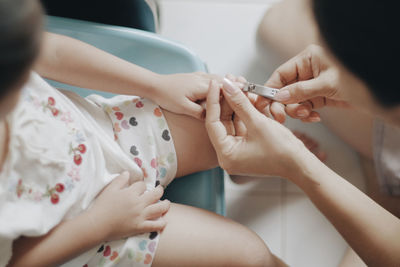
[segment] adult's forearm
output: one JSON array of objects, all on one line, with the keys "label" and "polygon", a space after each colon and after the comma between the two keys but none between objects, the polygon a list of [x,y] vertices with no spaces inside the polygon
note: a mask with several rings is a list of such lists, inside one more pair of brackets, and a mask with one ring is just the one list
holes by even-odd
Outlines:
[{"label": "adult's forearm", "polygon": [[399,266],[400,262],[400,220],[380,206],[362,192],[347,181],[331,170],[317,159],[313,157],[305,164],[304,175],[293,179],[304,191],[315,205],[330,221],[368,266]]},{"label": "adult's forearm", "polygon": [[153,89],[159,85],[161,76],[148,70],[126,61],[78,40],[64,36],[51,33],[45,33],[42,50],[34,69],[43,77],[65,83],[80,87],[121,94],[131,94],[145,97],[149,97],[153,93]]},{"label": "adult's forearm", "polygon": [[21,237],[13,243],[13,255],[8,267],[26,266],[37,267],[50,266],[57,266],[73,258],[103,242],[103,237],[106,233],[99,229],[97,225],[93,224],[89,212],[85,212],[75,218],[67,221],[62,222],[46,235],[39,237]]}]

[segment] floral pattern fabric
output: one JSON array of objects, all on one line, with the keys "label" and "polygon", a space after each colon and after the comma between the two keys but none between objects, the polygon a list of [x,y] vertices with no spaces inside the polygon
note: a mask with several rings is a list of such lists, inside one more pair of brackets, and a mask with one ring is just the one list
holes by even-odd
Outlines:
[{"label": "floral pattern fabric", "polygon": [[[5,266],[11,256],[12,241],[21,236],[43,236],[64,219],[70,219],[87,209],[98,193],[121,172],[127,170],[133,179],[144,179],[149,190],[160,183],[166,186],[174,178],[176,171],[176,157],[172,139],[161,109],[149,100],[131,96],[119,96],[109,99],[94,95],[84,99],[71,92],[61,92],[53,88],[37,75],[33,73],[29,82],[24,88],[17,107],[8,118],[10,133],[9,152],[0,174],[0,266]],[[63,266],[149,266],[153,261],[160,233],[154,232],[102,244],[68,262]]]}]

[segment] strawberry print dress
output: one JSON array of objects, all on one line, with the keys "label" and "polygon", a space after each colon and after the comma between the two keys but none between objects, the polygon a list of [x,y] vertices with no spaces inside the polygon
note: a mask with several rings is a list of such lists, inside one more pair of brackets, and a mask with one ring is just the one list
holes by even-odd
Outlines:
[{"label": "strawberry print dress", "polygon": [[[133,96],[118,96],[108,99],[95,95],[90,96],[85,99],[72,92],[54,89],[35,73],[32,73],[29,81],[22,91],[19,102],[13,112],[7,118],[10,134],[9,147],[7,157],[0,173],[0,266],[5,266],[12,256],[12,242],[20,236],[36,237],[46,234],[59,223],[64,220],[73,218],[89,207],[99,192],[123,171],[128,170],[133,180],[145,180],[148,190],[159,184],[168,185],[176,175],[176,154],[168,126],[160,108],[149,100]],[[62,266],[150,266],[154,258],[159,238],[159,232],[153,232],[101,244],[97,247],[78,256]]]}]

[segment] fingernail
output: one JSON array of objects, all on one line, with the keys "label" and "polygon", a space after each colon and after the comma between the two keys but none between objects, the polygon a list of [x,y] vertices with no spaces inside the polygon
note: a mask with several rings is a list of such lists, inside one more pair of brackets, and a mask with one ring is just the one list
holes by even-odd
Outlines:
[{"label": "fingernail", "polygon": [[242,90],[244,88],[244,84],[239,82],[235,82],[234,85],[235,85],[240,89]]},{"label": "fingernail", "polygon": [[224,79],[224,83],[223,81],[224,86],[223,87],[224,91],[231,95],[234,94],[240,90],[237,86],[234,85],[229,79],[225,78]]},{"label": "fingernail", "polygon": [[274,96],[274,100],[282,102],[280,101],[286,101],[290,99],[290,92],[287,90],[283,90],[281,91],[280,91]]},{"label": "fingernail", "polygon": [[299,109],[296,114],[301,118],[307,117],[309,114],[309,112],[305,109]]},{"label": "fingernail", "polygon": [[235,78],[236,77],[232,74],[226,74],[225,77],[226,78],[230,80],[234,80]]},{"label": "fingernail", "polygon": [[321,120],[322,119],[318,116],[314,116],[316,117],[311,117],[309,118],[311,122],[320,122]]}]

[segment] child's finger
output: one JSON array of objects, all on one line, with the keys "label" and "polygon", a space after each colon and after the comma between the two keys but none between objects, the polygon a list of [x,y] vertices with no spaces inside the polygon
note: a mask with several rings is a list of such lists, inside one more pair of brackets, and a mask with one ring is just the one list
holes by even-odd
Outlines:
[{"label": "child's finger", "polygon": [[237,79],[238,82],[243,83],[247,83],[247,79],[242,76],[239,76]]},{"label": "child's finger", "polygon": [[245,125],[242,120],[241,120],[239,116],[234,116],[234,120],[235,136],[246,136],[247,132],[247,129]]},{"label": "child's finger", "polygon": [[129,172],[125,171],[114,179],[110,184],[111,187],[115,187],[119,189],[125,188],[125,187],[129,186]]},{"label": "child's finger", "polygon": [[250,101],[255,107],[256,104],[258,99],[258,95],[254,94],[255,93],[245,92],[245,94]]},{"label": "child's finger", "polygon": [[291,117],[297,119],[304,119],[309,117],[312,111],[311,106],[309,102],[303,102],[305,103],[297,104],[288,104],[285,109],[286,113]]},{"label": "child's finger", "polygon": [[146,215],[146,219],[149,220],[156,219],[160,217],[168,211],[170,207],[170,201],[168,200],[164,200],[155,204],[149,205],[151,206],[146,207],[145,211]]},{"label": "child's finger", "polygon": [[205,115],[205,111],[202,106],[191,101],[188,101],[186,105],[186,109],[188,114],[189,115],[195,118],[200,120],[204,120]]},{"label": "child's finger", "polygon": [[267,117],[272,119],[273,118],[274,118],[271,112],[270,105],[266,106],[263,110],[259,111]]},{"label": "child's finger", "polygon": [[265,108],[270,105],[272,101],[271,100],[261,96],[257,96],[256,100],[254,104],[257,110],[258,110],[266,115],[268,115],[264,113]]},{"label": "child's finger", "polygon": [[160,200],[164,192],[164,188],[160,185],[157,186],[157,187],[150,191],[145,192],[142,197],[143,197],[144,204],[147,206],[151,204],[155,203]]},{"label": "child's finger", "polygon": [[304,119],[301,120],[304,122],[308,122],[313,123],[322,121],[321,120],[321,118],[318,112],[312,111],[309,117],[308,117]]},{"label": "child's finger", "polygon": [[161,218],[160,218],[156,220],[150,220],[143,222],[142,227],[141,227],[143,232],[155,232],[163,230],[167,224],[167,222],[165,219]]},{"label": "child's finger", "polygon": [[221,101],[220,106],[221,110],[220,119],[222,121],[230,121],[232,120],[233,110],[224,98]]},{"label": "child's finger", "polygon": [[141,196],[146,190],[146,184],[142,181],[137,182],[133,183],[130,187],[130,189],[134,195]]},{"label": "child's finger", "polygon": [[284,123],[286,119],[286,117],[285,106],[282,104],[278,102],[273,102],[270,107],[271,114],[272,114],[276,121],[277,121],[280,123]]}]

